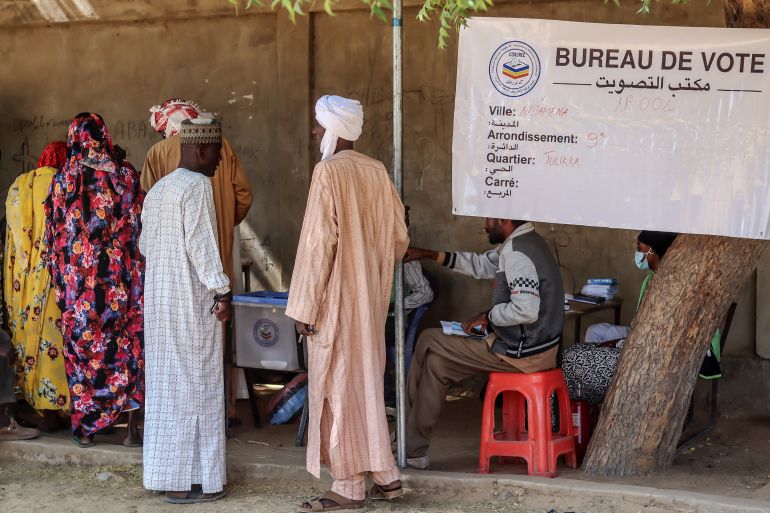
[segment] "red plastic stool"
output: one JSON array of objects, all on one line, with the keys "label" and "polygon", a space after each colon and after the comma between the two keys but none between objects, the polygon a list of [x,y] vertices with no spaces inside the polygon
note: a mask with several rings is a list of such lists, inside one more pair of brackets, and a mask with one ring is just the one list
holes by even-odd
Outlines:
[{"label": "red plastic stool", "polygon": [[[490,458],[494,456],[525,458],[528,465],[528,475],[555,477],[557,460],[560,455],[566,455],[566,463],[573,468],[577,468],[575,440],[572,422],[571,407],[566,383],[560,369],[528,374],[518,373],[490,373],[484,401],[478,473],[489,473]],[[554,391],[558,397],[559,415],[559,433],[552,433],[550,398]],[[503,398],[502,432],[494,433],[495,400],[502,392]]]}]

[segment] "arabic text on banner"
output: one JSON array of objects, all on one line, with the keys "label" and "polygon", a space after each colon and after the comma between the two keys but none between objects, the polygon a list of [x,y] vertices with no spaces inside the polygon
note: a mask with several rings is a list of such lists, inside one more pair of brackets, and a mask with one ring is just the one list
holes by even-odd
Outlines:
[{"label": "arabic text on banner", "polygon": [[453,150],[453,205],[455,214],[618,228],[646,229],[770,239],[770,146],[767,129],[770,122],[770,90],[768,52],[770,45],[770,31],[757,29],[693,28],[595,24],[521,19],[473,18],[461,32],[456,90]]}]

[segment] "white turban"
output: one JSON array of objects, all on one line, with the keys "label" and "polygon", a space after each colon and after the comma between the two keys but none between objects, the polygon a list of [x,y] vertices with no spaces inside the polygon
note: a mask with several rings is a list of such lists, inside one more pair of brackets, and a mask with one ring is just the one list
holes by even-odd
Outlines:
[{"label": "white turban", "polygon": [[357,100],[348,99],[338,96],[327,96],[320,97],[315,106],[315,113],[317,121],[325,130],[325,134],[321,142],[320,148],[323,160],[327,159],[333,155],[336,149],[338,137],[349,141],[356,141],[362,133],[363,121],[363,108]]}]

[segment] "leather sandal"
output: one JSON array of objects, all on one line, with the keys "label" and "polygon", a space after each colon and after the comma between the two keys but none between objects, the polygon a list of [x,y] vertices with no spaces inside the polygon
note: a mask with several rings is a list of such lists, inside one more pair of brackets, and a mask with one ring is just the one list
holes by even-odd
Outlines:
[{"label": "leather sandal", "polygon": [[94,440],[93,435],[82,437],[73,434],[72,439],[71,437],[72,442],[80,448],[86,448],[91,447],[95,445],[95,441]]},{"label": "leather sandal", "polygon": [[298,511],[300,513],[311,513],[357,509],[363,508],[365,504],[366,500],[357,501],[349,499],[332,491],[328,491],[321,496],[310,500],[302,504]]},{"label": "leather sandal", "polygon": [[369,496],[372,500],[388,500],[403,496],[404,492],[400,480],[398,480],[386,485],[381,485],[374,483]]}]

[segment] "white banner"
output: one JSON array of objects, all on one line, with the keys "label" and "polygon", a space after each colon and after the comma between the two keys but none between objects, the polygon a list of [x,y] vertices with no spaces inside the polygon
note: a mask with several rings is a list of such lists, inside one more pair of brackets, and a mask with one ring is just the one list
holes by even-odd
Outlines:
[{"label": "white banner", "polygon": [[455,214],[618,228],[643,229],[770,239],[770,142],[767,137],[770,112],[767,51],[770,47],[770,31],[758,29],[654,27],[474,17],[460,34],[453,140],[453,205]]}]

